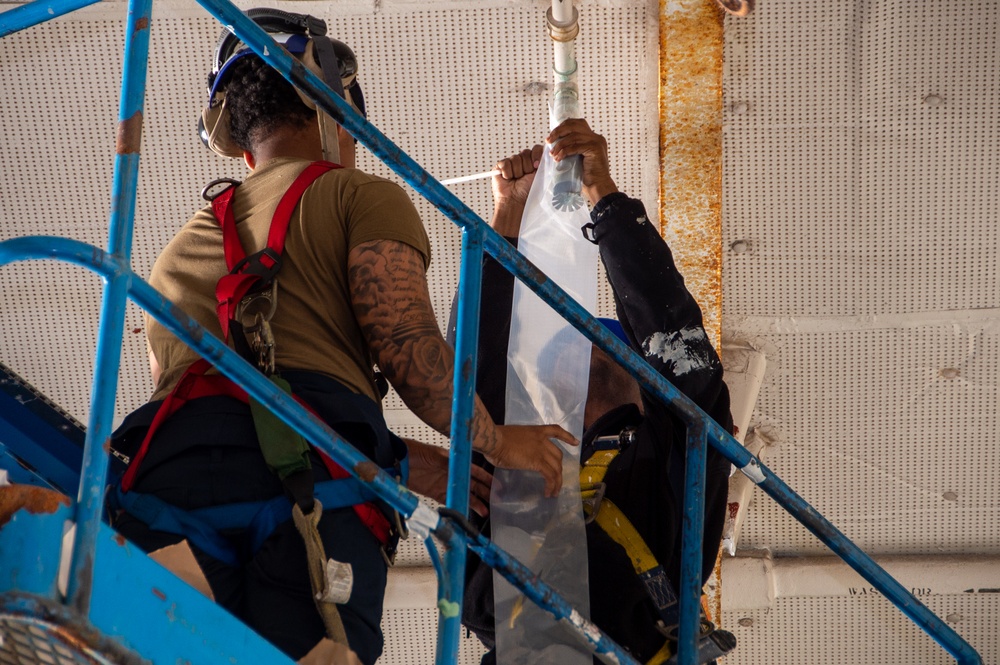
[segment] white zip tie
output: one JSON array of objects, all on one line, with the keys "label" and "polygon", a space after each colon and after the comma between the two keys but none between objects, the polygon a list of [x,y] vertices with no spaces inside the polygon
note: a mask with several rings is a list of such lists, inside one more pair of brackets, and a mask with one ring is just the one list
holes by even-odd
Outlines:
[{"label": "white zip tie", "polygon": [[439,181],[443,185],[450,185],[482,179],[488,178],[501,174],[500,170],[496,169],[495,170],[458,177]]},{"label": "white zip tie", "polygon": [[756,457],[752,457],[750,461],[744,466],[740,468],[740,471],[756,484],[759,484],[765,481],[765,476]]},{"label": "white zip tie", "polygon": [[421,541],[426,540],[432,530],[438,526],[440,518],[437,512],[421,502],[416,508],[411,516],[406,520],[409,531],[417,536]]}]

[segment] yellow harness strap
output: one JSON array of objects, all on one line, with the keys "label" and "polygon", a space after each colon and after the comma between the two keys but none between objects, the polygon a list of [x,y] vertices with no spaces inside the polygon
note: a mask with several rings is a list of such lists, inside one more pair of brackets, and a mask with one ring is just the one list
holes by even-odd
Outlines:
[{"label": "yellow harness strap", "polygon": [[671,642],[667,639],[658,651],[645,665],[662,665],[668,661],[674,654],[670,646]]},{"label": "yellow harness strap", "polygon": [[[603,530],[617,543],[624,548],[632,561],[635,572],[640,575],[647,573],[659,565],[655,557],[631,522],[615,504],[602,496],[603,490],[602,484],[608,468],[619,452],[617,449],[596,451],[581,469],[580,477],[581,495],[584,502],[584,512],[589,517],[597,509],[594,519]],[[597,496],[601,496],[599,503],[595,505],[590,504]]]},{"label": "yellow harness strap", "polygon": [[[604,496],[604,479],[609,467],[619,453],[618,449],[596,451],[581,468],[580,477],[581,496],[585,515],[597,523],[612,540],[624,548],[632,563],[634,570],[645,585],[655,605],[662,606],[677,601],[662,594],[671,592],[661,587],[658,581],[669,586],[659,563],[641,536],[619,507]],[[663,665],[674,656],[671,639],[667,639],[655,655],[647,661],[646,665]],[[707,598],[702,594],[701,603],[704,615],[701,622],[702,638],[715,630],[708,615]]]},{"label": "yellow harness strap", "polygon": [[[611,501],[603,496],[603,480],[611,463],[619,453],[618,449],[596,451],[581,468],[580,477],[580,485],[585,514],[590,517],[618,544],[624,548],[631,561],[636,574],[643,580],[652,571],[659,567],[659,563],[636,529],[621,510]],[[663,645],[655,655],[648,661],[646,665],[662,665],[673,655],[669,640],[665,640]]]}]

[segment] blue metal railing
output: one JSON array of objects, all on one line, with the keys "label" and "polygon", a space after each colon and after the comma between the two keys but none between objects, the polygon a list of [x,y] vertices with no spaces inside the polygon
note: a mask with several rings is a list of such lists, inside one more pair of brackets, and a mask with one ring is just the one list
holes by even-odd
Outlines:
[{"label": "blue metal railing", "polygon": [[[227,0],[198,0],[204,8],[286,78],[301,89],[398,175],[463,229],[449,487],[445,509],[439,514],[420,504],[416,496],[380,471],[364,480],[377,495],[407,518],[412,531],[424,537],[435,559],[430,533],[446,545],[444,561],[434,561],[440,578],[437,664],[442,665],[457,660],[466,548],[471,549],[540,606],[566,622],[595,653],[624,664],[636,662],[517,561],[463,525],[469,502],[470,435],[476,363],[482,255],[487,251],[586,336],[626,368],[645,389],[673,408],[688,427],[681,594],[680,664],[692,665],[696,662],[703,524],[703,492],[706,446],[709,442],[963,665],[975,665],[983,662],[975,650],[710,418],[524,258],[464,204],[283,49]],[[131,270],[130,259],[152,0],[129,0],[129,5],[108,251],[70,239],[36,236],[0,241],[0,265],[23,259],[56,259],[89,268],[105,281],[97,349],[97,360],[79,496],[75,509],[77,536],[70,570],[69,605],[85,617],[89,609],[91,575],[107,461],[101,445],[110,437],[126,298],[132,300],[256,399],[269,404],[280,417],[354,475],[375,470],[373,464],[184,313],[177,309]],[[0,37],[93,3],[89,0],[38,0],[0,15]]]}]

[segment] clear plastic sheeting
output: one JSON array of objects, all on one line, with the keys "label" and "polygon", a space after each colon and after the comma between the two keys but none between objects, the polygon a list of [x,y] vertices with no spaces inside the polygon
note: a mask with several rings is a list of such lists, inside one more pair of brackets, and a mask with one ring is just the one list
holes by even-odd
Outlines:
[{"label": "clear plastic sheeting", "polygon": [[[563,446],[563,488],[556,498],[544,498],[544,482],[538,473],[497,469],[491,497],[491,516],[494,542],[530,567],[584,616],[589,616],[586,539],[579,488],[579,447]],[[590,364],[591,343],[518,281],[514,289],[512,320],[508,354],[506,424],[558,424],[581,438]],[[597,307],[597,247],[583,238],[580,228],[590,220],[586,208],[560,213],[553,208],[551,197],[554,163],[547,148],[528,198],[520,232],[519,251],[592,313]],[[569,631],[521,595],[498,574],[494,573],[498,662],[506,664],[557,665],[591,665],[591,653]]]}]

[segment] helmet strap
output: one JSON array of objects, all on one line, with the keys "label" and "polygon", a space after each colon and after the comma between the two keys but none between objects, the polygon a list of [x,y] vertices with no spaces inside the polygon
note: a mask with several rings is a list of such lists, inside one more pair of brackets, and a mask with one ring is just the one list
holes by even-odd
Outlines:
[{"label": "helmet strap", "polygon": [[[303,53],[302,60],[306,67],[322,78],[324,82],[337,94],[353,105],[350,95],[345,93],[344,85],[340,75],[340,67],[331,40],[324,36],[314,36]],[[296,87],[297,92],[304,103],[317,112],[317,120],[323,148],[324,160],[339,164],[340,160],[338,125],[332,118]]]},{"label": "helmet strap", "polygon": [[317,109],[317,119],[321,140],[323,155],[325,161],[340,165],[340,152],[339,145],[338,124],[328,115],[320,109]]}]

